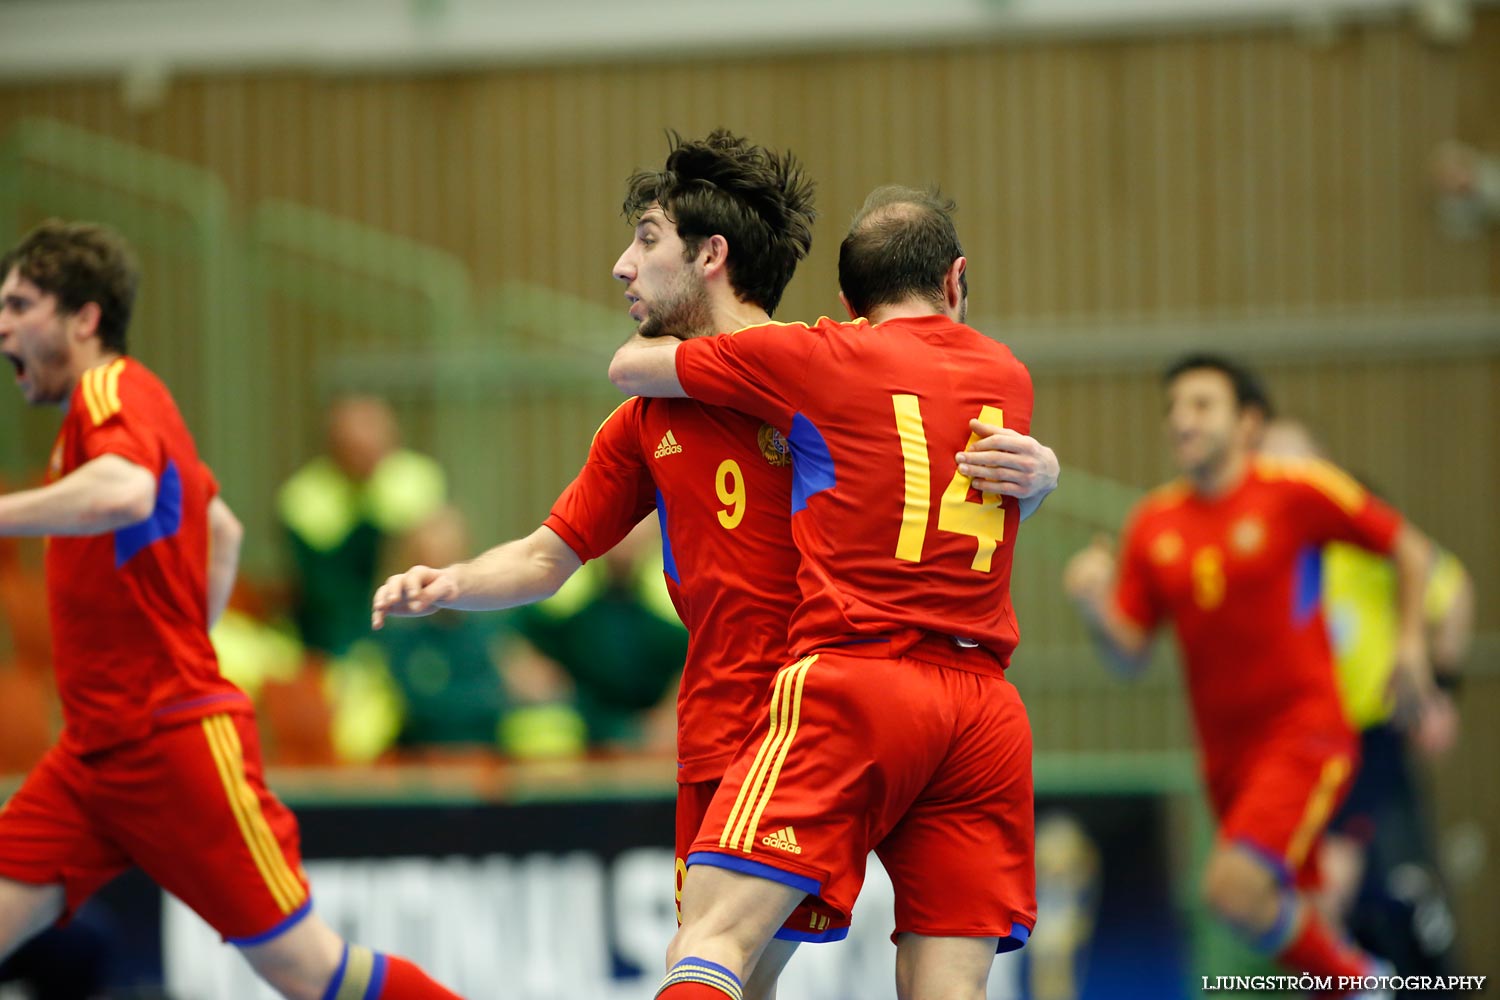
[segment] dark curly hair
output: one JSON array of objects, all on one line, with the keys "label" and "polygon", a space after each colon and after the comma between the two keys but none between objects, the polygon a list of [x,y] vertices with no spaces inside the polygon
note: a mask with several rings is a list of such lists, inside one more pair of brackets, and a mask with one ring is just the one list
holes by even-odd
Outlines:
[{"label": "dark curly hair", "polygon": [[104,349],[126,353],[126,335],[141,274],[133,251],[119,234],[103,225],[48,219],[32,230],[0,260],[0,277],[9,275],[12,269],[46,293],[56,296],[60,310],[71,315],[91,301],[99,306],[98,336]]},{"label": "dark curly hair", "polygon": [[687,141],[669,130],[669,153],[663,170],[637,172],[629,178],[622,213],[634,223],[654,204],[659,205],[684,241],[688,258],[697,255],[705,239],[721,234],[729,244],[728,277],[737,296],[773,313],[797,266],[811,248],[814,186],[793,153],[779,154],[719,128],[701,140]]},{"label": "dark curly hair", "polygon": [[1260,377],[1252,370],[1235,360],[1223,355],[1209,352],[1189,353],[1175,361],[1163,372],[1162,382],[1165,387],[1187,372],[1203,370],[1215,371],[1225,376],[1231,383],[1235,394],[1237,408],[1257,410],[1267,421],[1275,418],[1275,410],[1270,395]]}]

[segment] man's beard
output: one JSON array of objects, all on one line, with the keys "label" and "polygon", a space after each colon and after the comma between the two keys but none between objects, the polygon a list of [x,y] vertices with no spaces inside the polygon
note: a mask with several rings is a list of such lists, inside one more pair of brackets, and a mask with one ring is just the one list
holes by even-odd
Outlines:
[{"label": "man's beard", "polygon": [[678,294],[651,310],[638,327],[639,335],[646,338],[673,337],[683,340],[716,332],[709,295],[703,284],[688,277],[677,290]]}]

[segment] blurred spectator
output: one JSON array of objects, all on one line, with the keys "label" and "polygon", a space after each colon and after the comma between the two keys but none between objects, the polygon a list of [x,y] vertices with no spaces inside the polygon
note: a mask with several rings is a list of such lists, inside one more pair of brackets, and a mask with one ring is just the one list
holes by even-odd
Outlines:
[{"label": "blurred spectator", "polygon": [[652,518],[638,526],[608,554],[583,566],[551,599],[516,610],[513,620],[519,632],[537,651],[558,664],[573,682],[575,704],[587,727],[588,743],[591,749],[653,749],[672,752],[676,685],[684,664],[688,635],[671,605],[663,583],[660,544]]},{"label": "blurred spectator", "polygon": [[[572,706],[572,684],[558,666],[516,640],[505,615],[441,611],[425,617],[395,620],[350,646],[345,654],[327,663],[328,689],[334,709],[332,740],[339,759],[361,763],[394,753],[402,758],[453,759],[477,754],[527,758],[579,756],[585,749],[584,723]],[[426,517],[401,540],[403,562],[443,566],[462,559],[471,548],[466,521],[458,509],[444,505]]]},{"label": "blurred spectator", "polygon": [[1477,238],[1489,227],[1500,223],[1500,158],[1484,154],[1461,142],[1451,140],[1441,143],[1434,151],[1431,162],[1431,177],[1438,199],[1439,218],[1444,231],[1456,238]]},{"label": "blurred spectator", "polygon": [[[1347,797],[1329,826],[1319,858],[1324,882],[1321,907],[1365,947],[1392,962],[1401,975],[1456,975],[1455,926],[1434,854],[1426,804],[1408,756],[1408,744],[1431,759],[1447,753],[1458,739],[1458,717],[1451,698],[1472,635],[1473,595],[1467,572],[1452,554],[1436,549],[1425,595],[1430,655],[1440,691],[1421,719],[1397,720],[1391,689],[1396,647],[1397,583],[1390,561],[1343,544],[1332,544],[1323,553],[1322,594],[1337,665],[1340,693],[1351,724],[1361,735],[1361,767]],[[1279,420],[1268,426],[1261,450],[1269,454],[1294,457],[1317,456],[1320,450],[1307,429],[1293,421]]]},{"label": "blurred spectator", "polygon": [[369,634],[369,607],[387,541],[406,532],[443,503],[446,490],[444,475],[434,460],[400,447],[395,416],[387,403],[374,397],[356,396],[336,400],[328,414],[326,452],[297,471],[278,491],[278,516],[286,531],[293,559],[294,619],[307,649],[334,656],[343,655],[355,641]]},{"label": "blurred spectator", "polygon": [[223,675],[256,701],[261,728],[264,756],[268,762],[282,766],[323,766],[334,762],[331,734],[331,709],[324,691],[324,670],[316,658],[309,658],[300,642],[288,630],[266,622],[265,607],[243,579],[237,586],[229,607],[210,633]]},{"label": "blurred spectator", "polygon": [[[400,705],[400,723],[395,743],[398,748],[443,745],[496,747],[499,724],[509,705],[498,663],[497,647],[503,639],[499,616],[440,611],[428,617],[397,620],[373,636],[384,656]],[[453,507],[443,507],[419,524],[406,539],[402,564],[446,565],[463,560],[471,548],[463,515]]]}]

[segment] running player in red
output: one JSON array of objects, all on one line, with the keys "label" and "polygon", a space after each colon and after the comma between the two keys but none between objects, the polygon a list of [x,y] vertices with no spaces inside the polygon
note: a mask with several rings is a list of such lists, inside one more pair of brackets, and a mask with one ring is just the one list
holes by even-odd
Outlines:
[{"label": "running player in red", "polygon": [[[661,526],[667,587],[691,637],[678,706],[677,868],[683,877],[688,850],[721,778],[769,695],[774,674],[787,660],[786,623],[795,607],[797,554],[788,523],[794,489],[789,449],[783,434],[760,419],[683,400],[632,399],[613,413],[596,434],[586,465],[536,533],[486,552],[470,562],[441,569],[418,566],[390,579],[374,597],[374,625],[390,615],[426,614],[441,606],[480,611],[536,601],[554,592],[585,560],[598,557],[654,508]],[[795,162],[718,131],[703,141],[675,142],[663,170],[632,176],[624,210],[634,225],[634,238],[614,267],[643,337],[693,337],[752,323],[766,323],[811,239],[811,192]],[[1010,431],[987,435],[970,471],[991,489],[1031,496],[1050,491],[1056,481],[1056,456],[1030,438]],[[834,941],[847,934],[847,917],[808,902],[787,918],[744,996],[771,997],[776,977],[799,941]]]},{"label": "running player in red", "polygon": [[55,920],[67,918],[96,890],[134,864],[190,906],[244,954],[261,977],[284,996],[301,1000],[424,1000],[456,997],[405,960],[346,944],[312,912],[294,817],[264,786],[252,709],[246,697],[220,675],[207,630],[227,603],[237,566],[241,529],[202,461],[167,389],[145,366],[126,356],[126,333],[138,280],[132,255],[120,237],[101,227],[52,221],[37,228],[0,261],[0,343],[27,403],[60,405],[66,411],[43,487],[0,496],[0,534],[48,536],[46,571],[56,673],[64,710],[65,734],[0,811],[0,958]]},{"label": "running player in red", "polygon": [[797,575],[802,598],[789,627],[793,662],[777,673],[770,701],[727,773],[689,855],[680,930],[671,946],[661,1000],[736,998],[782,920],[809,895],[843,916],[858,896],[868,851],[876,850],[896,886],[897,987],[902,1000],[981,1000],[995,952],[1022,946],[1035,920],[1030,727],[1018,696],[1003,674],[1019,637],[1009,595],[1011,556],[1020,519],[1041,499],[1018,500],[973,490],[962,455],[979,438],[970,421],[1026,433],[1033,408],[1030,376],[1005,347],[964,325],[967,269],[946,202],[932,193],[887,187],[872,194],[842,243],[839,268],[842,297],[855,322],[749,328],[671,345],[635,338],[615,354],[610,378],[630,392],[728,405],[768,422],[785,436],[793,454],[792,533],[803,558]]},{"label": "running player in red", "polygon": [[1324,544],[1338,540],[1392,555],[1400,580],[1402,613],[1397,665],[1398,691],[1407,707],[1419,710],[1433,691],[1423,633],[1423,595],[1430,546],[1421,534],[1341,471],[1320,461],[1259,457],[1251,449],[1271,408],[1256,378],[1230,360],[1197,354],[1172,365],[1166,374],[1167,425],[1182,478],[1155,491],[1135,511],[1126,530],[1119,564],[1102,544],[1081,552],[1067,567],[1064,585],[1110,658],[1128,669],[1143,665],[1155,627],[1170,620],[1180,645],[1211,806],[1219,823],[1219,838],[1202,883],[1206,902],[1218,917],[1289,970],[1323,976],[1354,976],[1372,973],[1371,959],[1337,938],[1302,892],[1316,883],[1315,847],[1358,764],[1358,745],[1341,708],[1330,646],[1320,605],[1319,553]]}]

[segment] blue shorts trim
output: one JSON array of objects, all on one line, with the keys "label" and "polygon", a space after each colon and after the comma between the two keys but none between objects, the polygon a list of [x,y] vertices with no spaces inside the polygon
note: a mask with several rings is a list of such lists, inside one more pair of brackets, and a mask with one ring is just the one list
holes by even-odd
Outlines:
[{"label": "blue shorts trim", "polygon": [[312,911],[312,900],[310,896],[304,904],[270,929],[260,934],[246,937],[228,937],[224,939],[226,943],[242,948],[263,944],[279,936],[289,930],[302,920]]},{"label": "blue shorts trim", "polygon": [[383,990],[387,972],[387,958],[384,954],[376,952],[374,958],[370,981],[365,994],[365,1000],[374,1000],[380,996]]},{"label": "blue shorts trim", "polygon": [[777,882],[799,890],[809,895],[818,896],[821,891],[821,883],[815,879],[776,868],[768,864],[732,855],[708,851],[691,852],[686,859],[687,866],[700,864],[727,869]]},{"label": "blue shorts trim", "polygon": [[1000,938],[996,950],[997,955],[1022,949],[1029,939],[1032,930],[1023,925],[1013,924],[1010,935]]},{"label": "blue shorts trim", "polygon": [[832,927],[826,931],[818,932],[804,931],[791,929],[784,927],[778,929],[773,936],[775,939],[808,943],[831,943],[847,939],[850,930],[848,926]]}]

